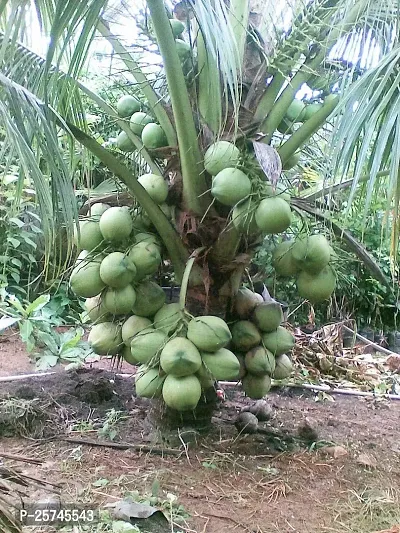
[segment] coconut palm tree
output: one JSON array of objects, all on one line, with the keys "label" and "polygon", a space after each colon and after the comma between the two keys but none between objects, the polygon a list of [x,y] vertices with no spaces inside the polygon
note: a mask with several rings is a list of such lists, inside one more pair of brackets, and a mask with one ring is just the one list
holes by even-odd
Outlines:
[{"label": "coconut palm tree", "polygon": [[[0,52],[0,115],[5,134],[3,145],[4,167],[16,156],[20,159],[21,179],[28,173],[35,185],[46,237],[46,249],[50,251],[61,226],[65,227],[67,247],[72,251],[73,220],[78,218],[73,187],[79,184],[77,174],[87,172],[86,164],[93,156],[117,177],[132,197],[132,202],[147,215],[162,241],[178,284],[183,284],[187,304],[193,313],[225,316],[261,238],[259,230],[253,233],[233,222],[232,209],[237,200],[218,201],[203,156],[210,145],[219,140],[233,142],[240,150],[240,166],[252,179],[254,196],[268,184],[274,196],[277,190],[290,189],[304,164],[304,157],[321,165],[322,182],[292,199],[293,208],[303,222],[309,217],[323,220],[358,253],[366,258],[377,276],[383,276],[358,242],[329,220],[329,214],[314,202],[319,198],[329,199],[337,189],[349,188],[349,204],[361,182],[367,181],[366,211],[379,181],[385,180],[394,256],[397,251],[399,224],[400,102],[398,1],[379,0],[316,0],[275,3],[256,0],[186,0],[172,3],[161,0],[146,0],[141,18],[134,3],[102,0],[56,2],[49,0],[1,3],[0,14],[3,29]],[[137,93],[165,134],[165,147],[153,149],[131,130],[128,120],[117,113],[115,102],[107,101],[81,80],[94,46],[98,43],[118,59],[113,76],[126,79],[126,93]],[[83,101],[90,102],[117,127],[121,129],[136,150],[126,155],[97,141],[93,127],[88,126]],[[169,202],[175,206],[174,217],[163,211],[136,178],[145,171],[162,176],[170,183]],[[138,55],[126,33],[139,19],[147,39],[141,40],[142,32],[131,32],[147,52]],[[44,44],[45,58],[29,49],[41,37]],[[157,58],[151,70],[142,65],[150,51]],[[185,33],[177,31],[178,41],[169,19],[180,20]],[[253,217],[251,200],[241,212],[247,221]],[[196,272],[200,285],[189,283],[190,270]]]}]

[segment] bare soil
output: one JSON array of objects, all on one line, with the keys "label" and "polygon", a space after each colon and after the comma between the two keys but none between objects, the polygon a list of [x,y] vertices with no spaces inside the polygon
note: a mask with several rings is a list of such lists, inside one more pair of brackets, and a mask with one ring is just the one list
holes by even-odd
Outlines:
[{"label": "bare soil", "polygon": [[[13,426],[8,418],[9,412],[0,411],[0,452],[19,454],[42,460],[40,466],[4,460],[4,464],[18,468],[29,475],[60,485],[61,498],[99,508],[133,493],[145,496],[157,485],[160,499],[167,500],[169,494],[174,494],[188,515],[180,525],[168,530],[201,533],[251,532],[308,533],[332,532],[367,533],[387,530],[394,533],[400,522],[400,402],[334,395],[334,401],[304,390],[284,388],[272,391],[268,398],[273,410],[272,419],[259,425],[266,431],[252,435],[239,435],[233,423],[241,409],[251,402],[235,387],[225,388],[226,398],[217,405],[211,434],[185,446],[172,437],[165,445],[180,450],[179,455],[166,455],[148,419],[149,402],[135,397],[132,377],[118,377],[107,360],[76,372],[67,373],[59,366],[54,375],[31,378],[21,381],[1,382],[0,396],[12,405],[27,402],[35,417],[31,424],[28,414]],[[5,376],[34,371],[17,337],[11,337],[0,343],[0,375]],[[125,450],[93,446],[77,442],[67,442],[62,438],[101,440],[110,440],[110,435],[104,432],[104,424],[112,409],[119,413],[113,443],[146,444],[153,451]],[[31,502],[53,497],[52,492],[35,486],[25,490]],[[307,418],[316,431],[316,438],[299,438],[298,431]],[[40,531],[51,533],[49,528]]]}]

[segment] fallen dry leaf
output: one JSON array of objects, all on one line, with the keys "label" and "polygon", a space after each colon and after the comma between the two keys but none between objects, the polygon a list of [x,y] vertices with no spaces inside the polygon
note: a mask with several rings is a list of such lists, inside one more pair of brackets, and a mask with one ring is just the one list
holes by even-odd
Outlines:
[{"label": "fallen dry leaf", "polygon": [[370,455],[365,453],[361,453],[357,458],[357,463],[364,466],[372,468],[376,468],[377,466],[377,461],[374,457]]},{"label": "fallen dry leaf", "polygon": [[342,446],[327,446],[329,447],[324,447],[322,450],[325,454],[330,456],[336,459],[344,456],[348,454],[348,451]]},{"label": "fallen dry leaf", "polygon": [[400,533],[400,525],[396,525],[389,529],[383,530],[372,532],[375,533]]}]

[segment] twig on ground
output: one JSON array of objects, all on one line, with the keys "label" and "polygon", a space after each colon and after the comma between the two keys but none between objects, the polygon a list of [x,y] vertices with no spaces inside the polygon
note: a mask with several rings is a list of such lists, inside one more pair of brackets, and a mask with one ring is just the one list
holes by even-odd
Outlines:
[{"label": "twig on ground", "polygon": [[104,441],[87,439],[71,438],[60,436],[56,439],[76,444],[84,444],[92,446],[107,447],[124,450],[131,449],[144,452],[157,454],[158,455],[181,455],[182,451],[175,449],[154,447],[146,445],[125,443],[115,443],[111,441]]}]

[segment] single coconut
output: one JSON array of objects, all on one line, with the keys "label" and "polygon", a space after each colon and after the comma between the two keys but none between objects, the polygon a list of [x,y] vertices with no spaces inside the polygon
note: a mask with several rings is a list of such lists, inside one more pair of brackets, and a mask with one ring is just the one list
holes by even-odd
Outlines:
[{"label": "single coconut", "polygon": [[79,236],[75,226],[74,231],[74,239],[75,243],[79,249],[83,250],[92,251],[99,248],[103,241],[103,236],[100,230],[99,223],[93,220],[83,220],[79,222]]},{"label": "single coconut", "polygon": [[235,354],[225,348],[221,348],[215,352],[201,352],[201,357],[205,366],[209,371],[215,380],[232,380],[239,379],[240,367],[240,363]]},{"label": "single coconut", "polygon": [[102,214],[111,207],[109,204],[102,203],[100,202],[96,202],[91,205],[89,209],[88,216],[93,220],[99,220]]},{"label": "single coconut", "polygon": [[296,152],[290,156],[282,162],[282,169],[285,170],[289,170],[296,166],[299,163],[301,155],[301,152]]},{"label": "single coconut", "polygon": [[266,332],[270,332],[276,330],[283,320],[283,314],[281,305],[277,302],[273,300],[261,303],[255,309],[252,316],[252,320],[261,331]]},{"label": "single coconut", "polygon": [[162,176],[155,174],[150,173],[142,175],[138,178],[138,182],[143,186],[151,198],[158,204],[162,204],[166,200],[168,193],[168,185]]},{"label": "single coconut", "polygon": [[191,52],[191,48],[189,44],[185,41],[181,39],[176,39],[175,41],[176,45],[176,49],[179,57],[182,62],[186,60],[190,56]]},{"label": "single coconut", "polygon": [[131,313],[136,300],[136,294],[135,290],[130,284],[122,288],[108,288],[105,292],[103,296],[103,303],[104,307],[107,311],[113,315],[123,315]]},{"label": "single coconut", "polygon": [[182,34],[185,29],[185,24],[181,21],[177,19],[173,18],[169,19],[172,31],[173,34],[175,38],[180,36]]},{"label": "single coconut", "polygon": [[91,322],[94,324],[109,321],[110,316],[104,308],[102,304],[102,299],[100,294],[90,298],[85,299],[84,305],[86,312],[86,314]]},{"label": "single coconut", "polygon": [[104,238],[105,239],[112,242],[121,242],[129,237],[133,228],[133,222],[128,207],[125,206],[121,207],[112,207],[104,212],[101,216],[99,223],[101,232]]},{"label": "single coconut", "polygon": [[254,201],[249,198],[242,201],[235,206],[232,212],[232,222],[234,226],[239,232],[248,234],[252,234],[259,233],[259,229],[255,218],[255,214],[257,209],[257,205]]},{"label": "single coconut", "polygon": [[249,321],[243,320],[235,323],[231,329],[232,335],[232,342],[235,348],[241,351],[247,351],[261,342],[261,335],[259,331],[255,325]]},{"label": "single coconut", "polygon": [[124,345],[122,349],[122,351],[120,351],[120,357],[126,362],[130,364],[135,366],[139,364],[139,361],[134,358],[132,354],[130,346]]},{"label": "single coconut", "polygon": [[88,342],[94,352],[95,353],[101,355],[116,355],[120,349],[122,344],[121,329],[118,324],[111,322],[105,322],[103,323],[92,326],[88,338]]},{"label": "single coconut", "polygon": [[179,377],[193,374],[198,371],[201,366],[202,362],[199,351],[193,343],[184,337],[175,337],[168,341],[161,352],[160,357],[160,367],[167,373]]},{"label": "single coconut", "polygon": [[134,262],[136,269],[136,280],[142,280],[145,276],[153,274],[157,271],[161,263],[161,258],[159,246],[147,241],[142,241],[142,242],[135,244],[128,253],[129,260]]},{"label": "single coconut", "polygon": [[213,387],[214,387],[215,381],[215,380],[209,369],[202,363],[201,367],[199,369],[195,374],[198,379],[199,379],[202,389],[205,390],[209,389]]},{"label": "single coconut", "polygon": [[277,245],[273,252],[272,257],[272,263],[275,270],[278,276],[287,277],[291,277],[296,275],[299,271],[299,264],[293,257],[291,252],[294,242],[290,240],[288,241],[284,241]]},{"label": "single coconut", "polygon": [[305,271],[302,271],[297,278],[297,288],[299,295],[314,304],[322,302],[330,298],[336,286],[336,276],[332,268],[328,265],[317,274],[311,274]]},{"label": "single coconut", "polygon": [[226,168],[236,167],[240,159],[240,151],[235,145],[227,141],[218,141],[209,147],[205,153],[204,160],[204,165],[207,172],[213,176],[214,176]]},{"label": "single coconut", "polygon": [[322,109],[323,105],[322,103],[313,103],[306,105],[306,107],[304,113],[304,121],[308,120],[312,117],[319,111]]},{"label": "single coconut", "polygon": [[256,376],[251,374],[247,374],[242,380],[242,386],[245,393],[249,397],[256,400],[264,398],[271,389],[271,379],[269,375]]},{"label": "single coconut", "polygon": [[130,128],[134,134],[138,135],[136,136],[141,136],[144,127],[148,124],[153,122],[153,118],[145,113],[143,112],[136,112],[131,116],[130,121]]},{"label": "single coconut", "polygon": [[132,315],[123,323],[122,328],[122,339],[125,344],[130,347],[132,338],[138,333],[143,330],[150,327],[152,323],[149,319],[135,315]]},{"label": "single coconut", "polygon": [[162,390],[165,376],[160,376],[158,368],[145,368],[138,371],[135,376],[135,387],[136,393],[138,397],[153,398],[158,398],[162,396]]},{"label": "single coconut", "polygon": [[214,352],[226,346],[231,340],[231,333],[228,326],[225,321],[218,317],[212,316],[201,316],[193,319],[189,322],[187,334],[187,338],[193,342],[197,346],[199,350],[210,352]]},{"label": "single coconut", "polygon": [[290,206],[286,201],[279,197],[270,197],[262,200],[255,211],[255,220],[258,227],[264,234],[274,234],[283,232],[290,226],[292,219],[292,214]]},{"label": "single coconut", "polygon": [[73,292],[79,297],[90,298],[98,295],[106,286],[100,276],[100,266],[102,257],[90,260],[86,258],[78,259],[70,277],[70,286]]},{"label": "single coconut", "polygon": [[246,368],[251,374],[256,375],[261,375],[265,374],[272,375],[275,369],[275,358],[273,354],[268,350],[262,346],[259,346],[252,349],[246,353],[245,358],[245,364]]},{"label": "single coconut", "polygon": [[276,362],[275,369],[273,373],[273,378],[276,380],[280,380],[288,378],[291,374],[293,370],[293,365],[290,359],[286,354],[282,354],[276,358]]},{"label": "single coconut", "polygon": [[134,237],[134,243],[137,244],[141,242],[146,242],[154,244],[161,248],[161,244],[159,239],[158,236],[152,233],[144,232],[139,232],[141,233],[137,233]]},{"label": "single coconut", "polygon": [[146,364],[153,358],[166,342],[167,338],[164,332],[155,330],[152,326],[139,332],[132,338],[131,345],[131,350],[133,357],[141,363]]},{"label": "single coconut", "polygon": [[160,329],[164,331],[169,334],[175,331],[182,318],[182,312],[179,303],[172,303],[170,304],[164,304],[157,312],[154,317],[154,325],[155,329]]},{"label": "single coconut", "polygon": [[149,149],[155,149],[167,146],[167,139],[165,135],[164,131],[161,126],[155,123],[149,123],[144,126],[142,131],[141,138],[144,146]]},{"label": "single coconut", "polygon": [[239,289],[235,297],[234,302],[234,308],[237,315],[242,319],[248,318],[251,314],[257,305],[263,302],[263,299],[261,295],[250,290],[250,289],[244,287]]},{"label": "single coconut", "polygon": [[116,108],[117,108],[117,112],[120,117],[125,118],[130,117],[134,113],[140,110],[141,104],[139,100],[133,96],[129,95],[124,95],[118,100]]},{"label": "single coconut", "polygon": [[133,313],[140,316],[151,317],[155,315],[160,308],[164,305],[166,298],[164,290],[157,284],[151,281],[142,281],[136,288],[136,301],[133,309]]},{"label": "single coconut", "polygon": [[290,105],[286,112],[286,116],[289,121],[294,122],[300,122],[304,120],[306,106],[305,105],[302,101],[295,99],[294,99]]},{"label": "single coconut", "polygon": [[132,210],[133,227],[135,232],[147,232],[152,226],[151,220],[143,209],[136,208]]},{"label": "single coconut", "polygon": [[136,267],[133,261],[128,258],[123,252],[112,252],[105,257],[101,263],[100,268],[100,276],[104,283],[113,288],[124,288],[132,282],[136,274]]},{"label": "single coconut", "polygon": [[224,205],[233,206],[251,194],[251,181],[245,173],[236,168],[226,168],[221,171],[213,178],[211,192],[212,196]]},{"label": "single coconut", "polygon": [[284,353],[288,352],[292,350],[295,344],[295,338],[290,331],[283,327],[279,326],[276,331],[268,333],[263,333],[262,340],[264,345],[273,355],[278,356]]},{"label": "single coconut", "polygon": [[187,411],[195,409],[201,397],[201,384],[197,377],[193,375],[178,377],[171,375],[167,375],[163,385],[162,394],[164,401],[168,407],[180,411]]},{"label": "single coconut", "polygon": [[297,239],[293,245],[292,254],[297,260],[302,262],[301,268],[312,274],[318,274],[321,270],[327,266],[331,258],[331,247],[326,237],[320,234],[316,234],[308,237]]},{"label": "single coconut", "polygon": [[136,148],[133,142],[129,137],[125,131],[121,131],[118,135],[117,137],[116,144],[119,150],[123,151],[124,152],[133,152]]}]

